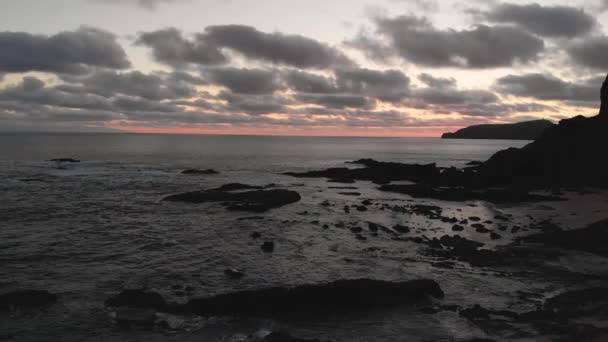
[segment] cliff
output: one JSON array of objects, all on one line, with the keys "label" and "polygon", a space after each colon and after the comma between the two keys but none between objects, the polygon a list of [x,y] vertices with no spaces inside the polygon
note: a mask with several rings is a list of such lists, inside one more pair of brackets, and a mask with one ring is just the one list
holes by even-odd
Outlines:
[{"label": "cliff", "polygon": [[511,124],[494,124],[476,125],[464,128],[453,133],[446,133],[442,135],[442,139],[490,139],[513,140],[534,140],[541,136],[546,129],[554,125],[548,120],[535,120],[533,121],[529,121]]}]

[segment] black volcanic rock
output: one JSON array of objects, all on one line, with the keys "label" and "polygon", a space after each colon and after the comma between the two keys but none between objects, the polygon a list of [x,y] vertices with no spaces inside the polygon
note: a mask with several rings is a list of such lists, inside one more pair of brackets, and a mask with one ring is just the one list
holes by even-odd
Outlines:
[{"label": "black volcanic rock", "polygon": [[259,290],[245,291],[224,294],[205,298],[193,299],[179,308],[182,312],[207,315],[248,316],[275,316],[285,314],[302,315],[377,308],[397,305],[419,301],[428,295],[437,298],[443,298],[444,294],[438,284],[432,280],[416,280],[401,282],[393,282],[365,279],[341,280],[325,284],[305,285],[292,288],[278,287]]},{"label": "black volcanic rock", "polygon": [[23,307],[41,307],[49,305],[57,301],[58,297],[56,295],[44,290],[21,290],[7,293],[0,295],[0,309],[7,309],[12,306]]},{"label": "black volcanic rock", "polygon": [[216,202],[221,202],[225,204],[227,209],[233,211],[243,211],[262,212],[289,204],[297,202],[302,198],[297,192],[283,189],[261,190],[238,192],[227,191],[232,190],[247,188],[251,187],[240,184],[229,184],[217,189],[196,191],[173,195],[164,198],[163,201],[195,203]]},{"label": "black volcanic rock", "polygon": [[182,174],[187,175],[210,175],[219,174],[219,172],[215,170],[211,169],[202,170],[194,169],[189,169],[181,172]]},{"label": "black volcanic rock", "polygon": [[446,133],[442,135],[442,139],[490,139],[513,140],[534,140],[541,136],[545,130],[553,126],[553,123],[547,120],[536,120],[532,121],[529,121],[511,124],[492,124],[476,125],[464,128],[453,133]]}]

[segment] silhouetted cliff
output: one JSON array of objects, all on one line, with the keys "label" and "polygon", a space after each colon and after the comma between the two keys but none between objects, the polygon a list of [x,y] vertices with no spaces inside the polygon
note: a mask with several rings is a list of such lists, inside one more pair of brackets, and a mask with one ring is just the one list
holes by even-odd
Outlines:
[{"label": "silhouetted cliff", "polygon": [[514,140],[534,140],[541,136],[546,129],[553,126],[553,123],[547,120],[536,120],[532,121],[529,121],[511,124],[492,124],[476,125],[464,128],[454,133],[446,133],[442,135],[442,139],[491,139]]},{"label": "silhouetted cliff", "polygon": [[580,116],[560,121],[559,124],[547,129],[540,138],[521,149],[514,148],[498,152],[479,167],[478,173],[488,184],[506,184],[521,183],[541,185],[582,185],[608,187],[608,160],[605,155],[605,151],[608,144],[608,76],[601,87],[601,106],[599,115],[589,118]]}]

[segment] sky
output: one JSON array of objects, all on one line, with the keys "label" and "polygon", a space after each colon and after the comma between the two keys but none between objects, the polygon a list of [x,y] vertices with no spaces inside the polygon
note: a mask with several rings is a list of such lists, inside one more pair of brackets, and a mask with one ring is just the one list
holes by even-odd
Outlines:
[{"label": "sky", "polygon": [[288,0],[0,0],[0,132],[121,132],[205,134],[238,134],[364,136],[437,136],[472,124],[507,123],[538,119],[558,120],[573,116],[598,114],[599,88],[608,70],[608,27],[608,0],[533,1],[369,0],[296,1]]}]

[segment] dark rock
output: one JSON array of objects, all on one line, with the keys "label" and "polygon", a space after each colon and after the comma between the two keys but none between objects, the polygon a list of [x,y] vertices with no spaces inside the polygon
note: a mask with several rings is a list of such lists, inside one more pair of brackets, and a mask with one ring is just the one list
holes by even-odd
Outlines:
[{"label": "dark rock", "polygon": [[510,124],[487,124],[470,126],[462,129],[454,133],[445,133],[442,135],[442,139],[488,139],[511,140],[535,140],[547,129],[553,126],[553,123],[547,120],[534,120]]},{"label": "dark rock", "polygon": [[163,201],[183,202],[194,203],[221,202],[227,205],[227,210],[240,211],[262,212],[289,204],[297,202],[301,199],[300,195],[294,191],[280,189],[266,190],[258,190],[242,192],[229,192],[221,189],[189,192],[181,194],[169,196],[163,199]]},{"label": "dark rock", "polygon": [[273,252],[275,248],[275,245],[273,241],[267,241],[262,244],[261,248],[264,252],[269,253]]},{"label": "dark rock", "polygon": [[492,240],[502,239],[501,238],[503,237],[499,234],[494,232],[491,232],[490,236]]},{"label": "dark rock", "polygon": [[399,224],[394,226],[393,225],[393,230],[400,233],[406,234],[411,232],[411,228],[406,226],[400,225]]},{"label": "dark rock", "polygon": [[262,237],[262,234],[258,232],[255,232],[251,233],[250,237],[253,239],[258,239]]},{"label": "dark rock", "polygon": [[543,243],[544,245],[558,247],[568,249],[585,251],[603,256],[608,258],[608,244],[605,242],[608,241],[608,219],[588,225],[586,228],[564,231],[551,229],[542,233],[523,238],[523,241]]},{"label": "dark rock", "polygon": [[354,233],[361,233],[363,229],[361,227],[355,226],[350,228],[350,231]]},{"label": "dark rock", "polygon": [[215,170],[211,169],[202,170],[194,169],[189,169],[181,172],[182,174],[187,175],[210,175],[219,174],[219,172]]},{"label": "dark rock", "polygon": [[360,234],[356,234],[355,236],[357,240],[364,241],[368,240],[366,239],[368,238]]},{"label": "dark rock", "polygon": [[135,326],[142,327],[146,327],[153,326],[157,318],[155,311],[150,309],[130,308],[118,308],[115,312],[115,320],[121,327],[126,328],[130,328]]},{"label": "dark rock", "polygon": [[463,231],[464,229],[464,227],[460,225],[456,224],[452,227],[453,232],[454,231]]},{"label": "dark rock", "polygon": [[477,222],[481,221],[481,218],[474,216],[470,217],[467,219],[471,221]]},{"label": "dark rock", "polygon": [[364,279],[356,280],[341,280],[325,284],[305,285],[291,288],[279,287],[266,289],[229,293],[206,298],[192,299],[178,309],[184,312],[205,315],[254,316],[278,316],[287,314],[300,315],[371,309],[375,308],[395,306],[419,301],[428,295],[437,298],[443,298],[443,292],[437,283],[432,280],[416,280],[401,282],[392,282]]},{"label": "dark rock", "polygon": [[235,269],[230,268],[225,270],[224,269],[224,274],[230,278],[235,279],[239,279],[243,277],[244,277],[245,274],[244,273],[240,271]]},{"label": "dark rock", "polygon": [[58,296],[47,291],[43,290],[20,290],[11,292],[0,295],[0,309],[8,309],[11,307],[43,307],[54,303],[58,300]]},{"label": "dark rock", "polygon": [[367,208],[364,206],[356,206],[357,211],[363,212],[367,211]]},{"label": "dark rock", "polygon": [[361,193],[357,192],[341,192],[338,194],[342,195],[347,196],[361,196]]},{"label": "dark rock", "polygon": [[57,159],[53,159],[49,160],[52,162],[65,163],[80,163],[81,161],[76,159],[70,158],[55,158]]},{"label": "dark rock", "polygon": [[251,185],[239,183],[227,183],[229,184],[225,184],[215,190],[226,191],[230,191],[249,190],[260,190],[265,188],[263,186]]},{"label": "dark rock", "polygon": [[170,305],[168,304],[160,294],[153,292],[149,292],[142,289],[137,289],[133,290],[124,290],[117,295],[113,296],[106,300],[105,305],[111,307],[125,307],[136,308],[153,309],[161,311],[169,310]]},{"label": "dark rock", "polygon": [[266,336],[261,342],[323,342],[323,341],[316,339],[312,339],[314,340],[296,338],[286,333],[282,332],[272,332],[272,333]]},{"label": "dark rock", "polygon": [[361,204],[367,206],[371,205],[373,204],[371,200],[367,199],[363,201],[362,200]]}]

